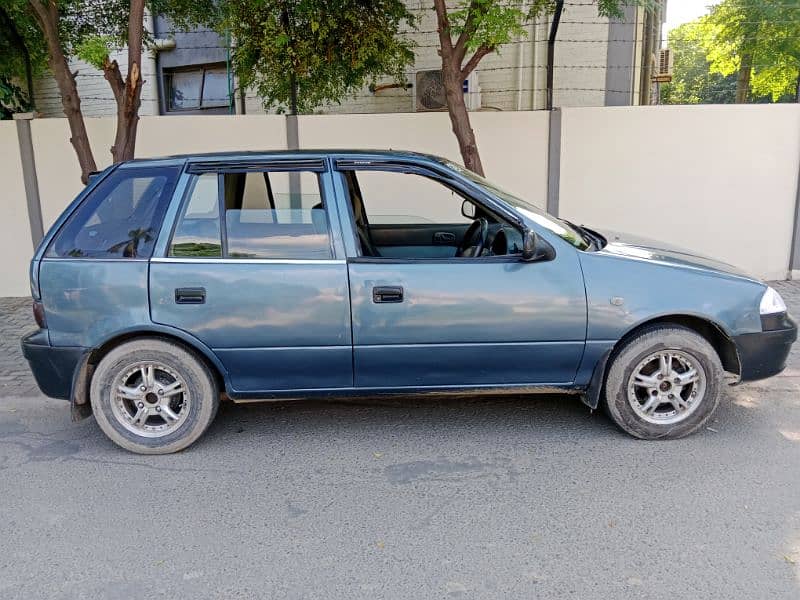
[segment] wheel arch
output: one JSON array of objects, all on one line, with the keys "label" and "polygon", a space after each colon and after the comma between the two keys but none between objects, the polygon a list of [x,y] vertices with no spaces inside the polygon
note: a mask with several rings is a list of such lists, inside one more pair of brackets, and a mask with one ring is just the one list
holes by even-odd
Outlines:
[{"label": "wheel arch", "polygon": [[598,406],[601,393],[604,386],[611,358],[634,336],[646,328],[661,325],[675,325],[684,327],[700,335],[709,342],[718,354],[724,370],[737,375],[741,375],[741,364],[736,346],[732,339],[723,326],[711,319],[701,316],[689,314],[669,314],[653,317],[635,324],[625,331],[610,349],[606,351],[598,361],[593,372],[591,379],[584,396],[584,402],[593,409]]},{"label": "wheel arch", "polygon": [[165,340],[178,344],[194,354],[207,365],[216,378],[220,390],[225,391],[229,390],[229,377],[226,369],[219,359],[207,345],[187,333],[177,329],[153,324],[146,327],[137,327],[116,332],[106,338],[86,354],[77,368],[73,380],[71,397],[72,415],[73,420],[79,420],[89,416],[91,412],[89,397],[89,390],[95,367],[110,351],[124,343],[135,339],[150,338]]}]

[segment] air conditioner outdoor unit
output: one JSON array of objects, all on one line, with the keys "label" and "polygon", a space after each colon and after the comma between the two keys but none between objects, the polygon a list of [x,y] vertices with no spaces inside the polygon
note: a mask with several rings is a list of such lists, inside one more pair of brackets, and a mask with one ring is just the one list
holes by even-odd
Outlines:
[{"label": "air conditioner outdoor unit", "polygon": [[674,56],[671,49],[667,48],[663,48],[658,50],[656,58],[655,71],[652,78],[654,82],[663,83],[667,83],[672,81]]},{"label": "air conditioner outdoor unit", "polygon": [[[415,111],[421,112],[436,111],[443,111],[447,109],[442,74],[441,70],[421,70],[416,72],[415,82],[414,105]],[[477,72],[473,71],[462,84],[467,110],[478,110],[481,106],[481,97]]]}]

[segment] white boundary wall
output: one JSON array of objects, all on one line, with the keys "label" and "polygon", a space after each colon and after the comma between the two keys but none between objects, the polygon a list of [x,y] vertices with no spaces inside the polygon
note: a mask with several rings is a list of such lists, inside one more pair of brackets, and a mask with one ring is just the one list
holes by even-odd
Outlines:
[{"label": "white boundary wall", "polygon": [[[562,118],[560,167],[560,215],[574,221],[660,239],[736,265],[764,279],[779,279],[787,276],[800,168],[800,105],[761,106],[564,108]],[[401,113],[300,116],[297,123],[302,148],[387,148],[415,150],[441,155],[460,162],[457,145],[446,113]],[[488,178],[544,208],[547,192],[549,115],[545,112],[481,112],[470,115]],[[141,117],[136,156],[147,157],[179,153],[286,148],[286,117],[276,115]],[[15,123],[1,122],[0,131],[3,218],[0,222],[0,251],[4,252],[0,273],[0,296],[28,294],[27,265],[32,249]],[[46,229],[82,187],[66,119],[36,119],[31,125],[43,220]],[[87,127],[99,168],[108,165],[115,124],[113,118],[87,118]]]},{"label": "white boundary wall", "polygon": [[800,105],[748,106],[720,106],[563,109],[562,126],[560,196],[560,215],[570,220],[658,239],[728,262],[765,279],[784,279],[788,270],[800,166]]}]

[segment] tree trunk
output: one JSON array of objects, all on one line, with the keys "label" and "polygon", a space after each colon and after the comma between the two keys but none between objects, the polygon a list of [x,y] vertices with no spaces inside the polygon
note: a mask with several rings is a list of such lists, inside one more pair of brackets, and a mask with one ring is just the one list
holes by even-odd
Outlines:
[{"label": "tree trunk", "polygon": [[128,38],[128,75],[123,82],[117,61],[107,62],[104,68],[105,77],[109,81],[117,103],[117,125],[114,143],[111,149],[113,163],[134,159],[139,117],[138,113],[141,103],[141,93],[143,82],[141,75],[141,64],[144,22],[144,0],[132,0],[130,4]]},{"label": "tree trunk", "polygon": [[751,74],[752,70],[752,54],[746,52],[742,57],[737,79],[737,85],[735,103],[746,103],[748,100]]},{"label": "tree trunk", "polygon": [[553,110],[554,82],[554,75],[555,45],[561,17],[563,12],[564,0],[557,0],[554,10],[553,18],[548,38],[547,48],[546,83],[547,88],[546,105],[547,110]]},{"label": "tree trunk", "polygon": [[[442,76],[446,100],[453,131],[458,141],[460,152],[466,168],[482,176],[484,173],[473,129],[472,129],[464,97],[462,85],[464,80],[477,65],[481,58],[489,52],[488,48],[480,48],[462,69],[461,63],[464,58],[466,49],[466,36],[463,32],[454,47],[452,42],[445,0],[433,0],[436,13],[442,63]],[[468,16],[465,32],[470,29]]]},{"label": "tree trunk", "polygon": [[475,135],[471,125],[468,111],[466,105],[462,86],[463,80],[460,69],[452,68],[443,71],[443,79],[448,110],[453,130],[458,142],[460,151],[465,167],[479,175],[484,176],[484,172],[476,141]]},{"label": "tree trunk", "polygon": [[114,94],[117,106],[117,119],[115,139],[111,148],[112,160],[117,163],[133,159],[135,155],[136,139],[138,128],[141,87],[143,82],[140,75],[139,65],[136,61],[130,66],[127,78],[123,80],[116,61],[109,61],[104,66],[104,74],[111,87]]},{"label": "tree trunk", "polygon": [[71,136],[70,141],[75,150],[81,170],[81,181],[87,185],[89,174],[97,169],[86,130],[74,75],[69,71],[67,59],[63,51],[59,35],[58,10],[54,3],[49,3],[45,6],[38,0],[31,0],[31,5],[44,35],[48,49],[48,62],[58,86],[65,115],[70,127]]}]

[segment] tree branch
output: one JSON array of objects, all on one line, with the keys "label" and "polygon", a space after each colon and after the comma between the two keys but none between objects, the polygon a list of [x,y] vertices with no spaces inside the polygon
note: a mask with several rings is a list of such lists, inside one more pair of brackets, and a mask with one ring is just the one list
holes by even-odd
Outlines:
[{"label": "tree branch", "polygon": [[445,0],[433,0],[434,7],[437,18],[437,26],[443,57],[447,54],[448,60],[452,55],[453,47],[450,32],[450,27],[446,4]]},{"label": "tree branch", "polygon": [[107,56],[103,65],[104,78],[108,81],[117,104],[120,108],[123,99],[126,86],[121,74],[118,63],[116,60],[111,61]]},{"label": "tree branch", "polygon": [[128,35],[128,74],[126,80],[127,93],[129,105],[134,104],[140,83],[141,64],[144,20],[144,0],[131,0],[130,7]]},{"label": "tree branch", "polygon": [[494,47],[486,46],[481,46],[474,53],[461,70],[462,78],[466,79],[469,75],[477,66],[482,58],[496,49]]},{"label": "tree branch", "polygon": [[458,63],[460,65],[466,55],[467,45],[470,37],[475,31],[476,6],[474,0],[469,5],[463,29],[454,46],[454,58]]}]

